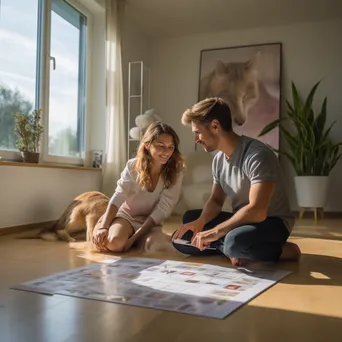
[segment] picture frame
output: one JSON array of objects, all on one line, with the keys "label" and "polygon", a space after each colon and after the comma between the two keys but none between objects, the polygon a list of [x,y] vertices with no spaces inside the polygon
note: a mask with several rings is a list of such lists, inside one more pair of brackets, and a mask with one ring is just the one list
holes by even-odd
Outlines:
[{"label": "picture frame", "polygon": [[98,168],[102,169],[103,157],[103,151],[101,150],[93,150],[91,151],[92,155],[91,164],[93,168]]},{"label": "picture frame", "polygon": [[238,134],[256,138],[275,149],[279,149],[279,129],[277,128],[262,137],[257,137],[264,127],[271,122],[281,117],[282,87],[282,43],[278,42],[246,45],[201,50],[200,57],[198,92],[198,102],[208,97],[221,97],[227,102],[231,110],[233,130]]}]

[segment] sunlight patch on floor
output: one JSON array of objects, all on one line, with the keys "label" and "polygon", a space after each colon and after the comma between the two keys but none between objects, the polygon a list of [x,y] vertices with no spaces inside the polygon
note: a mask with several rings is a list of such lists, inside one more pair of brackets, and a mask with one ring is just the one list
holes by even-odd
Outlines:
[{"label": "sunlight patch on floor", "polygon": [[306,307],[303,305],[296,307],[294,305],[290,305],[287,307],[282,304],[283,305],[276,305],[269,303],[262,305],[256,304],[254,300],[246,305],[257,308],[272,309],[283,311],[289,311],[295,313],[300,313],[304,314],[317,315],[332,318],[342,318],[342,314],[341,310],[333,310],[333,308],[332,307],[330,311],[329,309],[329,314],[324,313],[323,310],[319,310],[318,308],[308,307]]},{"label": "sunlight patch on floor", "polygon": [[320,272],[310,272],[310,276],[315,279],[323,279],[330,280],[331,278]]},{"label": "sunlight patch on floor", "polygon": [[117,260],[119,260],[123,258],[113,255],[107,255],[99,253],[82,253],[77,255],[78,257],[83,258],[90,261],[102,263],[111,263]]}]

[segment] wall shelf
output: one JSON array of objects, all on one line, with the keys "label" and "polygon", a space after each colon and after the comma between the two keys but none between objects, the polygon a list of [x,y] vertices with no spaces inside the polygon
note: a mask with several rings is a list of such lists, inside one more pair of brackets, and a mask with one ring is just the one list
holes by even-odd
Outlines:
[{"label": "wall shelf", "polygon": [[133,62],[129,62],[128,71],[128,110],[127,133],[127,153],[128,159],[135,157],[137,147],[142,135],[141,131],[139,139],[134,139],[130,136],[130,132],[131,128],[136,127],[135,118],[139,115],[143,114],[146,110],[150,108],[150,67],[142,61],[137,61]]}]

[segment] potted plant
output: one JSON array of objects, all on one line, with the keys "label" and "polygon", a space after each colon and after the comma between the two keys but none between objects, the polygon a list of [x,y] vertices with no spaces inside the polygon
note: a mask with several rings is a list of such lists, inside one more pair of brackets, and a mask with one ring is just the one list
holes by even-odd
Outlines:
[{"label": "potted plant", "polygon": [[15,113],[15,123],[14,130],[18,138],[16,142],[17,147],[21,153],[24,162],[29,163],[38,163],[39,159],[39,147],[43,132],[43,128],[40,124],[41,114],[41,109],[36,109],[29,113]]},{"label": "potted plant", "polygon": [[[336,121],[332,122],[328,128],[326,128],[327,98],[324,99],[319,113],[316,117],[312,106],[315,93],[321,81],[318,81],[312,88],[307,98],[303,101],[294,83],[292,81],[292,104],[286,100],[288,117],[276,120],[267,125],[258,136],[263,136],[277,127],[284,136],[289,148],[286,152],[273,149],[277,152],[286,156],[291,163],[296,173],[295,181],[295,185],[298,204],[301,209],[301,214],[303,214],[305,208],[315,208],[315,218],[317,214],[317,208],[323,209],[326,203],[330,173],[340,158],[342,153],[339,153],[339,148],[342,142],[333,143],[330,136],[331,130]],[[293,123],[294,133],[284,127],[283,123],[289,120]]]}]

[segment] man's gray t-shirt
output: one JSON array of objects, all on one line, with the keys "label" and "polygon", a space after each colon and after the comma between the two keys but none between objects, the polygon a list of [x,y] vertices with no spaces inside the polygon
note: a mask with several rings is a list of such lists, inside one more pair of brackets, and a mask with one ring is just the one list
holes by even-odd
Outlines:
[{"label": "man's gray t-shirt", "polygon": [[249,203],[249,191],[252,184],[265,181],[275,181],[275,189],[269,207],[267,217],[278,217],[283,219],[290,233],[294,223],[294,218],[291,212],[289,201],[284,184],[281,168],[277,157],[272,150],[259,140],[242,135],[239,139],[238,143],[232,155],[228,158],[223,152],[219,151],[214,157],[212,166],[213,176],[213,182],[220,185],[227,196],[231,201],[233,213]]}]

